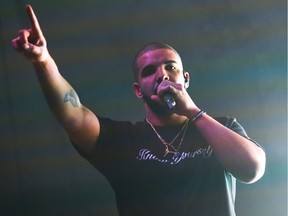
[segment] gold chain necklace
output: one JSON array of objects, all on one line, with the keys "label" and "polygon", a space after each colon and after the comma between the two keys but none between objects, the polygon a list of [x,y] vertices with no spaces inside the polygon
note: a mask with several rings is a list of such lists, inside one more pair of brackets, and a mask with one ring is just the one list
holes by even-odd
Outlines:
[{"label": "gold chain necklace", "polygon": [[[165,141],[157,131],[154,126],[150,123],[148,119],[146,118],[147,123],[149,124],[159,139],[165,146],[164,158],[167,154],[171,153],[175,153],[178,152],[181,146],[186,133],[188,127],[189,119],[186,120],[183,126],[177,135],[173,138],[171,142],[169,142]],[[178,148],[177,148],[172,145],[173,143],[179,136],[182,132],[184,130],[183,134],[180,141]],[[169,149],[169,145],[172,149],[172,150]]]}]

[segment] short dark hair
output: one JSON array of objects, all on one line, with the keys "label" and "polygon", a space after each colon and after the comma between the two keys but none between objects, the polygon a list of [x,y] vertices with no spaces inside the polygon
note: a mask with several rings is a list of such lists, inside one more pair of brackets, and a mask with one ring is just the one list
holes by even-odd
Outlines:
[{"label": "short dark hair", "polygon": [[140,56],[141,56],[147,52],[159,49],[168,49],[173,51],[178,55],[179,55],[177,51],[174,48],[169,45],[163,43],[157,42],[152,42],[148,44],[147,44],[141,49],[138,51],[134,58],[133,63],[133,72],[135,80],[138,81],[138,67],[137,62]]}]

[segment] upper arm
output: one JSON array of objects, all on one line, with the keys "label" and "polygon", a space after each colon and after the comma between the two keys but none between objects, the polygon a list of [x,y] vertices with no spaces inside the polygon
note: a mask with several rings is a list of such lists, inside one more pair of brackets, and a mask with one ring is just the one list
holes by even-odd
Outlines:
[{"label": "upper arm", "polygon": [[91,154],[92,153],[99,136],[100,132],[100,124],[98,119],[94,113],[86,107],[82,106],[81,108],[81,112],[79,112],[77,118],[75,118],[70,122],[64,126],[64,127],[68,134],[70,139],[75,147],[79,152],[81,155],[85,155],[87,156]]}]

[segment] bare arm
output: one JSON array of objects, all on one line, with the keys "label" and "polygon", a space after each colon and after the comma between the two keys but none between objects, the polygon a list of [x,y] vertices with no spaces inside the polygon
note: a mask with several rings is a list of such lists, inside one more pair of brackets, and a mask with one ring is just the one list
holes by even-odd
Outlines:
[{"label": "bare arm", "polygon": [[[228,128],[223,125],[210,116],[205,114],[198,119],[194,123],[196,127],[202,135],[212,148],[223,167],[240,181],[247,183],[251,183],[255,182],[260,179],[263,175],[265,171],[266,161],[266,157],[265,153],[262,148],[261,148],[254,143],[248,139],[240,135]],[[181,106],[181,112],[190,119],[194,117],[200,110],[195,104],[186,91],[186,90],[181,94],[186,104]],[[185,107],[185,111],[183,111],[183,107]]]},{"label": "bare arm", "polygon": [[37,76],[48,104],[53,113],[67,132],[70,138],[79,150],[84,154],[89,155],[93,147],[96,142],[100,132],[99,122],[96,116],[91,111],[81,104],[77,94],[70,84],[67,82],[59,72],[57,65],[48,52],[46,41],[36,17],[31,6],[27,5],[26,9],[31,23],[31,28],[29,29],[19,30],[18,37],[12,40],[12,45],[16,51],[23,53],[24,56],[33,63]]},{"label": "bare arm", "polygon": [[266,159],[265,153],[262,148],[261,148],[247,138],[243,137],[235,132],[224,126],[218,122],[208,115],[204,114],[203,116],[198,119],[195,123],[195,125],[213,149],[217,157],[225,169],[231,173],[240,181],[247,183],[252,183],[260,179],[263,175],[265,171],[265,167]]},{"label": "bare arm", "polygon": [[[199,131],[212,148],[223,167],[232,174],[240,181],[247,183],[253,183],[262,177],[265,171],[266,161],[266,155],[262,148],[261,148],[251,141],[226,127],[208,115],[205,114],[195,121],[195,125]],[[170,90],[177,100],[177,106],[175,107],[175,111],[178,115],[185,116],[192,119],[200,110],[195,104],[183,86],[167,81],[167,86],[163,81],[163,89],[159,88],[164,92]]]}]

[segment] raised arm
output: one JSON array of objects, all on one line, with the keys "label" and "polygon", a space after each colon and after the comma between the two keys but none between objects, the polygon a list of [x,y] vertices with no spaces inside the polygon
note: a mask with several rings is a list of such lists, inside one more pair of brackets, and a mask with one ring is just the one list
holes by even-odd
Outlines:
[{"label": "raised arm", "polygon": [[78,150],[83,154],[89,156],[97,140],[100,131],[99,122],[96,116],[91,111],[81,104],[77,94],[70,84],[67,82],[59,72],[56,64],[48,52],[46,41],[34,12],[31,6],[27,4],[26,9],[32,28],[20,30],[18,34],[18,37],[12,40],[12,45],[15,50],[23,54],[27,59],[33,63],[36,73],[46,99],[51,110],[61,124],[67,132],[70,138]]}]

